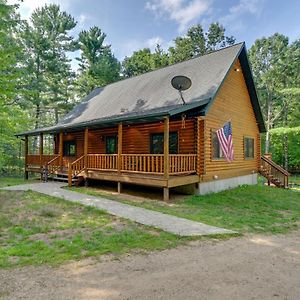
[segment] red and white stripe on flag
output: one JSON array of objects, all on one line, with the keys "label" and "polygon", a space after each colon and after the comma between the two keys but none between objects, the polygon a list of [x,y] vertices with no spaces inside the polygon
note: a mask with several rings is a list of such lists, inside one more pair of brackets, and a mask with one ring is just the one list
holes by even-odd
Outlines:
[{"label": "red and white stripe on flag", "polygon": [[231,122],[227,122],[224,126],[216,131],[216,132],[221,149],[225,157],[228,162],[232,162],[234,158],[233,143],[232,139],[232,135]]}]

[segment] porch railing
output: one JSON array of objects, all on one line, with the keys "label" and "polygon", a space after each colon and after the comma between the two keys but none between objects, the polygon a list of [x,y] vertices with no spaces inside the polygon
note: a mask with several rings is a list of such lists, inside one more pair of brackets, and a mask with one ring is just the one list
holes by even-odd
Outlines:
[{"label": "porch railing", "polygon": [[[164,174],[164,154],[122,154],[120,158],[120,172],[156,174]],[[80,157],[73,162],[71,162],[67,165],[72,169],[72,177],[77,175],[86,168],[91,169],[107,171],[116,171],[119,169],[118,154],[88,154],[86,160],[86,167],[84,156]],[[188,174],[196,173],[197,158],[197,154],[169,154],[169,174],[173,175]],[[28,155],[27,160],[27,165],[32,165],[41,166],[47,163],[48,167],[49,173],[54,173],[63,167],[59,165],[61,161],[59,156],[55,155],[42,155],[42,165],[41,163],[39,155]]]},{"label": "porch railing", "polygon": [[197,155],[195,154],[171,154],[170,157],[169,165],[169,173],[174,175],[177,174],[185,174],[192,173],[196,172],[197,159]]},{"label": "porch railing", "polygon": [[129,172],[144,173],[163,173],[164,171],[164,164],[163,155],[159,154],[122,154],[121,157],[121,171]]},{"label": "porch railing", "polygon": [[[121,154],[121,164],[120,168],[121,172],[144,173],[164,174],[164,154]],[[179,174],[188,174],[196,172],[196,154],[171,154],[169,162],[169,173],[174,175]],[[118,154],[87,154],[87,169],[107,170],[116,171],[118,170]]]},{"label": "porch railing", "polygon": [[118,155],[116,154],[88,154],[87,157],[87,168],[89,169],[108,170],[112,170],[114,171],[118,169]]},{"label": "porch railing", "polygon": [[32,165],[41,166],[45,165],[50,161],[56,157],[56,155],[42,155],[42,161],[40,155],[33,155],[31,154],[27,156],[27,165]]}]

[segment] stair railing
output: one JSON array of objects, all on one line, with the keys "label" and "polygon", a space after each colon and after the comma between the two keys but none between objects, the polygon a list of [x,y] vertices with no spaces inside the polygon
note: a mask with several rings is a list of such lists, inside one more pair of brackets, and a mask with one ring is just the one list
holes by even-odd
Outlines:
[{"label": "stair railing", "polygon": [[283,168],[275,163],[275,162],[263,156],[262,155],[261,160],[260,173],[265,177],[268,179],[268,183],[272,182],[274,184],[279,187],[286,188],[288,188],[288,179],[290,174]]},{"label": "stair railing", "polygon": [[60,164],[59,160],[60,156],[59,155],[55,157],[47,163],[47,167],[49,175],[50,174],[54,174],[59,171],[61,167]]},{"label": "stair railing", "polygon": [[85,168],[84,159],[86,157],[82,156],[81,156],[73,162],[68,164],[68,185],[71,186],[72,184],[72,179],[82,172]]}]

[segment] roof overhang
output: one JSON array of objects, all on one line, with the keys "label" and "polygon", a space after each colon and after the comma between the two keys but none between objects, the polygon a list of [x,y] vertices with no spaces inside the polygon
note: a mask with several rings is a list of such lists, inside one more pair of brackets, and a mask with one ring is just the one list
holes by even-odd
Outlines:
[{"label": "roof overhang", "polygon": [[49,127],[41,128],[16,134],[15,137],[30,136],[39,135],[40,133],[51,134],[68,131],[68,132],[81,130],[84,128],[88,128],[93,129],[104,127],[112,127],[117,125],[120,123],[127,125],[145,123],[164,120],[162,119],[168,116],[174,117],[183,113],[188,113],[197,110],[199,115],[204,115],[206,105],[210,102],[211,98],[207,98],[209,99],[196,100],[191,103],[169,107],[162,108],[161,110],[153,112],[149,111],[141,112],[134,114],[130,113],[132,114],[111,117],[106,119],[97,119],[82,123],[57,125]]}]

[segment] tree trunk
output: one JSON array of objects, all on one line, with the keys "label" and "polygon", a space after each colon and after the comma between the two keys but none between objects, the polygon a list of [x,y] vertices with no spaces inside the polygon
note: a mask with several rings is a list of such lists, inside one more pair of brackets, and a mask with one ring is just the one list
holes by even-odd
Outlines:
[{"label": "tree trunk", "polygon": [[[39,126],[40,110],[40,104],[36,104],[35,121],[35,128],[36,130]],[[34,136],[33,143],[33,150],[35,154],[37,152],[38,140],[38,136]]]},{"label": "tree trunk", "polygon": [[55,119],[55,124],[57,124],[59,120],[58,110],[56,106],[54,109]]},{"label": "tree trunk", "polygon": [[270,133],[271,125],[272,119],[271,121],[272,113],[272,99],[270,95],[268,95],[267,106],[267,114],[266,127],[267,132],[266,133],[265,150],[265,154],[269,153],[270,149]]},{"label": "tree trunk", "polygon": [[[286,170],[288,169],[288,135],[286,134],[284,134],[283,139],[283,165]],[[283,119],[284,127],[288,127],[288,107],[289,106],[285,105]]]}]

